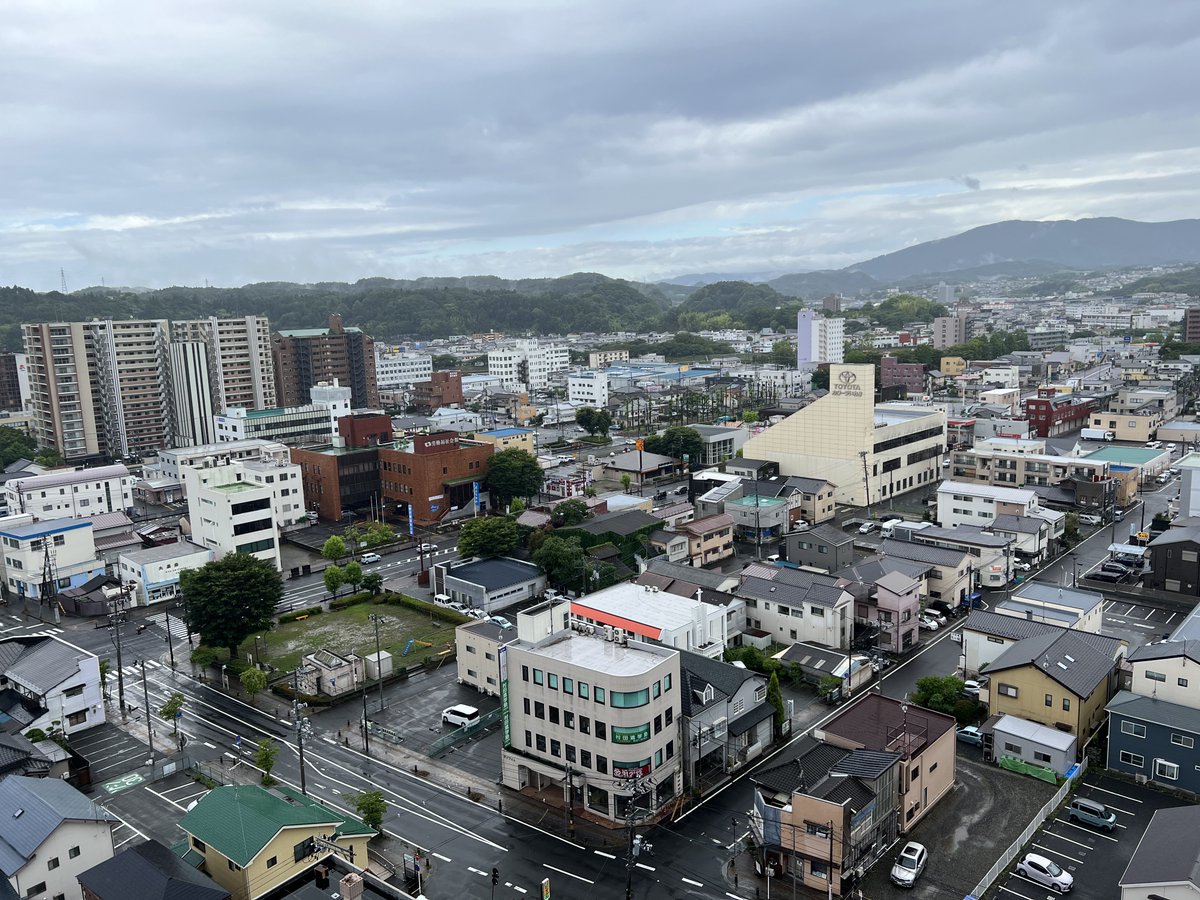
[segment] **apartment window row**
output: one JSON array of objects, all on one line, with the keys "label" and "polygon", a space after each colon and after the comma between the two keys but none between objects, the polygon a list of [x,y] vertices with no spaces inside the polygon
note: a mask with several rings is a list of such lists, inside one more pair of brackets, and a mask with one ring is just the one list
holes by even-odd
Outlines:
[{"label": "apartment window row", "polygon": [[605,721],[578,714],[574,711],[565,709],[526,697],[522,700],[524,714],[586,735],[593,735],[600,740],[609,740],[613,743],[622,744],[638,743],[649,740],[651,736],[660,734],[664,728],[670,728],[674,719],[673,707],[668,707],[650,722],[634,726],[609,726]]},{"label": "apartment window row", "polygon": [[583,699],[593,699],[597,705],[609,705],[615,708],[635,708],[648,705],[652,697],[657,698],[672,689],[672,676],[668,673],[662,679],[654,681],[649,687],[630,692],[614,691],[607,691],[607,702],[605,688],[565,676],[522,665],[522,680],[528,682]]}]

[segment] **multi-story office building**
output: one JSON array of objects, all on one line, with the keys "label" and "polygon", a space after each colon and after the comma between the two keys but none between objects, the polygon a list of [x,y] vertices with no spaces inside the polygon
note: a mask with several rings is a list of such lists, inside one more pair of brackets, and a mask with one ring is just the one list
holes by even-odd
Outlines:
[{"label": "multi-story office building", "polygon": [[893,356],[883,356],[880,362],[880,383],[883,388],[899,385],[904,387],[909,396],[920,395],[926,392],[926,376],[924,364],[918,363],[901,363]]},{"label": "multi-story office building", "polygon": [[39,520],[66,518],[87,518],[105,513],[120,512],[128,514],[133,512],[133,479],[125,466],[118,464],[70,471],[57,471],[46,474],[12,478],[3,485],[7,509],[13,514],[28,514]]},{"label": "multi-story office building", "polygon": [[290,462],[286,447],[255,459],[234,460],[205,458],[199,465],[183,468],[183,476],[194,543],[213,552],[217,558],[236,552],[247,553],[280,568],[279,538],[281,530],[305,522],[304,494],[299,466]]},{"label": "multi-story office building", "polygon": [[18,411],[24,409],[24,398],[28,392],[28,381],[26,375],[26,366],[24,354],[11,353],[2,353],[0,357],[0,410],[9,411]]},{"label": "multi-story office building", "polygon": [[277,393],[277,402],[284,406],[299,406],[308,398],[310,388],[320,382],[333,383],[335,379],[352,390],[352,404],[356,409],[377,408],[379,402],[375,366],[374,342],[357,327],[344,326],[340,315],[332,314],[327,328],[287,330],[276,332],[273,339]]},{"label": "multi-story office building", "polygon": [[367,414],[343,417],[338,422],[338,433],[331,443],[320,447],[292,448],[291,457],[301,468],[306,497],[312,512],[316,512],[322,520],[337,522],[349,511],[368,510],[374,519],[382,503],[381,462],[380,455],[382,447],[391,445],[393,435],[391,419],[384,415]]},{"label": "multi-story office building", "polygon": [[223,415],[214,416],[214,428],[217,441],[239,441],[254,438],[277,441],[290,445],[327,443],[338,433],[337,423],[340,418],[351,415],[351,389],[335,383],[331,385],[322,383],[310,389],[311,403],[301,407],[264,409],[228,408]]},{"label": "multi-story office building", "polygon": [[402,351],[398,349],[376,344],[374,348],[377,386],[379,390],[394,390],[410,388],[417,383],[430,380],[433,374],[432,357],[425,353]]},{"label": "multi-story office building", "polygon": [[969,318],[966,312],[961,310],[950,316],[934,318],[932,327],[933,333],[932,342],[934,349],[944,349],[966,343],[969,337]]},{"label": "multi-story office building", "polygon": [[682,704],[679,650],[627,639],[622,629],[587,626],[568,627],[567,605],[547,602],[518,614],[518,640],[500,648],[503,728],[502,780],[509,788],[562,789],[564,801],[612,823],[623,822],[634,801],[651,819],[681,791],[682,737],[680,731]]},{"label": "multi-story office building", "polygon": [[398,516],[408,517],[410,506],[415,526],[435,526],[451,511],[473,508],[476,483],[483,490],[489,461],[495,450],[492,444],[462,439],[457,433],[444,431],[427,435],[416,435],[397,440],[393,444],[379,447],[379,465],[383,496]]},{"label": "multi-story office building", "polygon": [[822,363],[841,363],[844,358],[844,320],[840,318],[818,316],[815,311],[801,309],[797,315],[797,367],[802,369],[809,368]]},{"label": "multi-story office building", "polygon": [[600,409],[606,408],[609,400],[608,376],[602,371],[583,371],[574,373],[568,374],[568,398],[570,402],[582,404],[589,407]]},{"label": "multi-story office building", "polygon": [[427,414],[444,407],[455,407],[464,401],[463,379],[459,372],[451,371],[439,371],[431,374],[427,380],[416,383],[413,387],[410,405]]},{"label": "multi-story office building", "polygon": [[5,597],[43,599],[42,584],[48,559],[55,592],[80,585],[105,571],[105,563],[97,558],[92,521],[64,518],[39,521],[28,515],[10,517],[0,524],[0,540],[3,562],[3,593]]},{"label": "multi-story office building", "polygon": [[547,345],[542,345],[538,341],[521,339],[515,342],[515,346],[491,351],[487,355],[489,374],[500,377],[505,390],[516,391],[542,390],[548,386],[550,374],[566,371],[569,367],[569,352],[566,347]]}]

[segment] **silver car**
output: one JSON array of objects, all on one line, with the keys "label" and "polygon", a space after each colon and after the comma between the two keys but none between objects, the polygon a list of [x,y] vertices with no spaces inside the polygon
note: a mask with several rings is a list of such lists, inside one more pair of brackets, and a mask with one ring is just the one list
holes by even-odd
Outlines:
[{"label": "silver car", "polygon": [[1053,889],[1061,893],[1069,892],[1073,887],[1073,876],[1061,868],[1058,864],[1046,857],[1033,853],[1027,853],[1021,861],[1016,865],[1016,873],[1036,883]]},{"label": "silver car", "polygon": [[922,844],[910,841],[904,847],[893,865],[890,875],[892,882],[902,887],[912,887],[925,869],[928,859],[928,854],[926,849]]}]

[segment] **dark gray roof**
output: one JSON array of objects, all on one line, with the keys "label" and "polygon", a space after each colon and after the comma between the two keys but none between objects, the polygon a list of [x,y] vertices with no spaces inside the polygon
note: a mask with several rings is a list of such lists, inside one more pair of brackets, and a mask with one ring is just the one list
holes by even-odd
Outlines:
[{"label": "dark gray roof", "polygon": [[671,562],[662,557],[655,557],[647,562],[646,571],[655,574],[686,581],[714,591],[718,590],[733,577],[714,570],[708,570]]},{"label": "dark gray roof", "polygon": [[1189,805],[1161,809],[1155,812],[1119,882],[1120,887],[1139,885],[1158,885],[1176,883],[1187,883],[1200,888],[1200,806]]},{"label": "dark gray roof", "polygon": [[63,780],[11,775],[0,782],[0,809],[5,812],[0,818],[0,870],[9,878],[20,870],[50,835],[65,821],[99,821],[116,822],[115,818]]},{"label": "dark gray roof", "polygon": [[480,584],[487,592],[530,581],[540,576],[540,568],[534,564],[510,558],[498,557],[470,561],[447,568],[447,575],[475,584]]},{"label": "dark gray roof", "polygon": [[941,566],[957,566],[962,564],[967,551],[940,547],[928,544],[886,538],[882,543],[881,550],[884,556],[893,556],[912,561]]},{"label": "dark gray roof", "polygon": [[891,745],[908,758],[922,753],[925,747],[939,739],[945,732],[955,728],[958,724],[952,716],[915,706],[905,707],[902,701],[872,691],[862,696],[859,701],[846,707],[825,725],[825,731],[861,745],[865,749],[884,751]]},{"label": "dark gray roof", "polygon": [[988,668],[989,673],[1030,666],[1035,667],[1082,699],[1089,696],[1110,676],[1115,664],[1114,659],[1080,638],[1079,632],[1067,628],[1058,634],[1050,633],[1023,639],[1005,649]]},{"label": "dark gray roof", "polygon": [[826,485],[832,485],[832,483],[826,479],[822,478],[802,476],[789,476],[785,479],[789,485],[793,486],[806,493],[817,493]]},{"label": "dark gray roof", "polygon": [[[970,615],[963,629],[1013,640],[1020,640],[1030,637],[1046,634],[1063,632],[1066,628],[1055,624],[1029,618],[1006,615],[990,611],[974,610]],[[1103,653],[1115,658],[1123,642],[1118,638],[1078,630],[1074,632],[1078,638]]]},{"label": "dark gray roof", "polygon": [[895,557],[872,557],[837,571],[836,576],[861,585],[871,587],[882,577],[889,573],[898,573],[915,578],[920,578],[930,571],[933,565]]},{"label": "dark gray roof", "polygon": [[708,684],[715,690],[715,700],[733,697],[746,681],[756,679],[765,683],[764,677],[750,670],[688,651],[680,650],[679,655],[680,674],[685,688],[682,698],[683,715],[691,716],[704,707],[693,692],[701,693]]},{"label": "dark gray roof", "polygon": [[1194,735],[1200,734],[1200,709],[1125,691],[1121,691],[1105,706],[1108,712],[1145,722],[1157,724],[1187,732]]},{"label": "dark gray roof", "polygon": [[210,878],[188,865],[167,847],[152,839],[127,849],[77,876],[80,884],[102,900],[228,900],[230,893]]},{"label": "dark gray roof", "polygon": [[600,514],[592,519],[573,527],[594,535],[602,535],[610,533],[626,537],[650,526],[660,527],[664,520],[639,509],[632,509]]},{"label": "dark gray roof", "polygon": [[836,606],[846,591],[845,583],[835,577],[801,570],[757,564],[753,564],[743,571],[738,591],[741,596],[793,605],[807,602],[828,607]]},{"label": "dark gray roof", "polygon": [[849,755],[850,751],[821,742],[810,736],[806,736],[801,740],[798,755],[784,764],[757,772],[750,777],[754,783],[771,792],[790,794],[797,791],[805,792],[821,781],[836,764]]},{"label": "dark gray roof", "polygon": [[803,669],[810,669],[816,672],[830,672],[846,659],[848,654],[840,650],[806,642],[796,642],[786,649],[780,658],[781,662],[798,665]]},{"label": "dark gray roof", "polygon": [[1002,548],[1010,544],[1010,539],[983,532],[981,527],[963,525],[953,528],[948,528],[935,526],[914,533],[914,541],[919,541],[924,543],[941,541],[968,544],[975,546]]},{"label": "dark gray roof", "polygon": [[859,749],[853,751],[834,766],[830,771],[871,779],[878,778],[902,758],[900,754],[886,751],[876,751]]},{"label": "dark gray roof", "polygon": [[848,803],[851,812],[856,813],[866,807],[875,797],[875,793],[868,786],[858,779],[853,777],[839,778],[828,778],[811,791],[812,795],[839,805]]},{"label": "dark gray roof", "polygon": [[1007,514],[995,516],[991,524],[992,530],[1009,531],[1019,533],[1036,534],[1049,528],[1049,523],[1040,518]]},{"label": "dark gray roof", "polygon": [[1180,641],[1170,640],[1144,644],[1128,655],[1129,662],[1177,658],[1186,658],[1196,662],[1200,662],[1200,640],[1184,640]]},{"label": "dark gray roof", "polygon": [[1150,542],[1149,547],[1152,550],[1158,547],[1171,544],[1188,543],[1200,544],[1200,526],[1192,526],[1190,527],[1173,527],[1164,532]]},{"label": "dark gray roof", "polygon": [[752,728],[775,714],[775,708],[768,703],[764,702],[753,707],[746,712],[730,721],[727,726],[728,733],[732,736],[739,736],[747,732]]},{"label": "dark gray roof", "polygon": [[854,539],[853,535],[847,533],[833,526],[824,523],[812,527],[802,532],[795,533],[803,539],[817,541],[832,546],[840,546],[853,543]]},{"label": "dark gray roof", "polygon": [[43,695],[68,678],[78,674],[80,660],[90,655],[85,651],[57,639],[48,637],[33,645],[27,645],[17,660],[6,667],[4,674],[11,680]]}]

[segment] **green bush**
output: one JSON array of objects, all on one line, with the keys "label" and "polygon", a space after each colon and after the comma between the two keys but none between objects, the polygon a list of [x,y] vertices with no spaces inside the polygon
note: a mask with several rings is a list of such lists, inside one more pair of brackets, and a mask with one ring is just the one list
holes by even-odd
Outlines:
[{"label": "green bush", "polygon": [[385,593],[375,602],[402,606],[419,612],[432,614],[436,618],[451,624],[460,624],[471,621],[471,617],[462,614],[448,608],[439,606],[407,595],[392,593]]},{"label": "green bush", "polygon": [[321,614],[323,610],[320,606],[315,606],[290,612],[280,616],[279,623],[293,622],[304,617]]},{"label": "green bush", "polygon": [[334,600],[330,602],[329,607],[330,611],[342,610],[348,607],[370,602],[374,599],[370,592],[360,592],[360,593],[348,595]]},{"label": "green bush", "polygon": [[203,668],[210,667],[225,658],[225,653],[221,650],[203,645],[201,645],[194,650],[191,655],[191,660],[194,664]]}]

